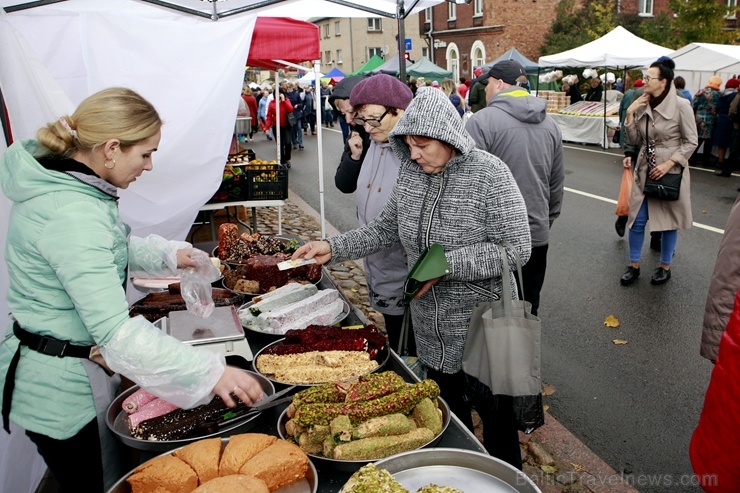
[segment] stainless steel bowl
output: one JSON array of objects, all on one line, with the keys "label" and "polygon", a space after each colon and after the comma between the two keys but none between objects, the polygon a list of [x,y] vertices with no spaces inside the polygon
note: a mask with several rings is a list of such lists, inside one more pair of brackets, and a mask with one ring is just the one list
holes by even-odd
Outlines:
[{"label": "stainless steel bowl", "polygon": [[[313,464],[309,459],[309,467],[305,478],[282,487],[272,493],[316,493],[318,489],[318,474]],[[127,480],[133,473],[135,469],[130,471],[113,485],[106,493],[132,493],[132,490]],[[221,438],[222,444],[222,452],[229,440],[229,436]],[[171,454],[173,450],[162,454],[159,457]]]},{"label": "stainless steel bowl", "polygon": [[[341,313],[330,323],[326,325],[332,326],[341,322],[348,316],[351,310],[350,304],[343,300],[343,308]],[[258,330],[248,327],[242,322],[242,327],[251,333],[275,339],[283,338],[284,334],[276,334]],[[254,304],[254,301],[250,301],[240,306],[237,310],[237,314],[243,310],[247,309]]]},{"label": "stainless steel bowl", "polygon": [[[348,472],[353,472],[365,465],[375,460],[339,460],[316,455],[308,454],[310,458],[320,464],[324,463],[333,469]],[[430,441],[419,448],[433,447],[440,441],[448,426],[451,418],[451,413],[448,405],[441,397],[437,397],[437,403],[442,412],[443,427],[441,432]],[[289,419],[287,416],[287,407],[281,414],[278,419],[277,428],[280,438],[286,439],[290,438],[285,429],[285,425]],[[479,491],[481,492],[486,490],[475,490],[471,489],[466,491]],[[416,491],[415,489],[410,491]]]},{"label": "stainless steel bowl", "polygon": [[[254,420],[259,417],[259,413],[243,421],[239,421],[230,425],[225,426],[215,433],[167,441],[156,441],[144,440],[133,437],[130,432],[127,421],[128,414],[122,409],[123,401],[140,388],[135,386],[120,394],[109,406],[106,415],[106,422],[109,428],[124,444],[136,449],[147,451],[170,451],[174,449],[204,438],[210,438],[237,431],[241,433],[248,431],[253,425]],[[275,389],[271,381],[261,374],[245,370],[258,380],[266,397],[275,393]]]},{"label": "stainless steel bowl", "polygon": [[237,117],[236,120],[234,133],[239,134],[249,134],[251,131],[251,117]]},{"label": "stainless steel bowl", "polygon": [[398,454],[376,462],[375,466],[380,469],[384,469],[393,474],[396,480],[408,490],[413,491],[432,483],[442,486],[451,486],[466,492],[507,493],[541,493],[540,489],[523,472],[504,462],[484,453],[452,448],[427,448]]},{"label": "stainless steel bowl", "polygon": [[[297,384],[293,382],[284,382],[270,378],[270,377],[261,373],[257,368],[257,360],[262,353],[270,348],[284,344],[284,337],[265,346],[254,355],[254,359],[252,361],[252,365],[255,372],[268,379],[272,382],[287,385],[296,385],[300,387],[308,387],[325,384],[329,382],[325,382],[317,384]],[[390,356],[390,351],[387,345],[381,350],[379,351],[377,360],[378,366],[369,373],[375,373],[382,370],[385,366]],[[351,377],[346,380],[350,380],[357,377]]]}]

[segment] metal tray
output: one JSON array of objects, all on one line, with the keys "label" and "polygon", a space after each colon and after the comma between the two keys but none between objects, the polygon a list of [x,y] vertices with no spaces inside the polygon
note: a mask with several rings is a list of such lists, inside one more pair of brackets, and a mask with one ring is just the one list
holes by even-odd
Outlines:
[{"label": "metal tray", "polygon": [[[235,294],[245,295],[248,296],[253,296],[251,297],[262,295],[267,293],[252,293],[240,291],[233,289],[229,288],[226,283],[226,279],[222,278],[220,282],[220,286],[226,289]],[[322,267],[320,278],[316,281],[309,281],[304,278],[306,280],[303,282],[310,282],[315,285],[317,285],[323,280],[324,276],[324,270]],[[282,287],[281,285],[276,287]]]},{"label": "metal tray", "polygon": [[[265,346],[256,353],[252,362],[252,366],[255,372],[274,383],[289,385],[295,385],[299,387],[309,387],[323,384],[324,383],[312,384],[298,384],[291,382],[284,382],[270,378],[270,377],[261,373],[257,368],[257,360],[262,353],[268,349],[275,346],[282,345],[285,339],[284,337]],[[381,350],[379,351],[377,360],[378,366],[369,373],[374,373],[382,370],[385,366],[390,356],[390,351],[388,346],[386,346]],[[346,380],[349,380],[357,377],[351,377]]]},{"label": "metal tray", "polygon": [[[348,472],[354,472],[373,460],[339,460],[316,455],[308,454],[310,458],[320,464],[325,463],[327,466],[337,470]],[[450,422],[451,414],[449,407],[441,397],[437,397],[437,402],[439,407],[442,411],[443,429],[438,435],[429,442],[423,445],[417,450],[428,447],[433,447],[440,441]],[[277,424],[277,429],[279,437],[285,439],[290,439],[285,430],[285,425],[289,419],[287,416],[287,407],[279,417]],[[470,489],[464,491],[477,492],[482,492],[487,490],[480,490]],[[410,491],[417,491],[413,489]]]},{"label": "metal tray", "polygon": [[442,486],[451,486],[466,492],[509,493],[541,493],[540,489],[521,471],[498,459],[483,453],[451,448],[427,448],[398,454],[376,462],[375,466],[380,469],[384,469],[394,475],[395,479],[407,489],[413,491],[432,483]]},{"label": "metal tray", "polygon": [[[326,325],[334,325],[339,323],[345,319],[349,314],[351,310],[350,305],[339,295],[343,303],[343,308],[341,313],[331,322]],[[270,332],[266,332],[248,327],[243,324],[240,318],[240,322],[245,331],[246,331],[275,339],[283,338],[285,334],[275,334]],[[250,301],[237,308],[237,316],[243,309],[247,309],[254,304],[254,301]]]},{"label": "metal tray", "polygon": [[[177,440],[161,441],[142,440],[131,436],[127,422],[127,414],[122,408],[123,401],[141,387],[135,386],[121,393],[110,405],[106,413],[106,423],[115,436],[126,445],[136,449],[147,451],[169,451],[201,439],[216,437],[238,429],[240,433],[245,432],[251,428],[255,419],[261,415],[259,413],[243,421],[238,421],[230,425],[225,426],[216,433],[198,436],[194,436]],[[245,370],[259,381],[266,397],[275,393],[275,389],[270,380],[260,374]]]},{"label": "metal tray", "polygon": [[[267,236],[271,236],[278,240],[285,245],[286,245],[290,242],[291,238],[289,238],[277,235],[264,235]],[[244,262],[237,262],[231,261],[221,260],[221,262],[231,266],[236,267],[244,265]],[[218,245],[211,251],[211,256],[218,258]]]},{"label": "metal tray", "polygon": [[[271,493],[316,493],[318,489],[318,474],[314,465],[309,458],[309,466],[305,478],[283,486]],[[130,471],[113,485],[106,493],[132,493],[132,490],[127,480],[133,473],[135,469]],[[221,438],[222,444],[222,452],[229,440],[228,436]],[[159,455],[159,457],[171,454],[174,450]],[[183,447],[177,447],[178,449]]]}]

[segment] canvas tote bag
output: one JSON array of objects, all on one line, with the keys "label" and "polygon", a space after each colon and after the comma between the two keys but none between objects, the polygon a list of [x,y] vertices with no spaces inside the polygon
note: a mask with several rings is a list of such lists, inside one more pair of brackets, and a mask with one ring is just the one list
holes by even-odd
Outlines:
[{"label": "canvas tote bag", "polygon": [[[493,395],[504,395],[513,397],[514,412],[518,428],[529,434],[544,423],[544,413],[542,404],[540,371],[541,363],[541,324],[539,318],[531,314],[531,303],[521,300],[513,300],[511,286],[512,274],[508,262],[507,249],[515,255],[518,274],[521,270],[520,259],[515,249],[508,244],[498,248],[503,259],[502,288],[501,299],[476,303],[471,319],[463,357],[463,370],[489,388]],[[492,279],[491,292],[494,287]],[[521,287],[521,274],[519,280]]]}]

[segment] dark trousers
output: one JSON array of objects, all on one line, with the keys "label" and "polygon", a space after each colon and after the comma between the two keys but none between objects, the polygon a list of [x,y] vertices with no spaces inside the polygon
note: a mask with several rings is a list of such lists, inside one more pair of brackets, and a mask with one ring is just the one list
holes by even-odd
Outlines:
[{"label": "dark trousers", "polygon": [[[399,345],[401,332],[403,321],[403,315],[391,315],[383,314],[386,330],[388,336],[390,348],[397,352]],[[409,332],[407,340],[407,353],[403,355],[416,356],[416,344],[412,324],[409,322]]]},{"label": "dark trousers", "polygon": [[518,290],[520,299],[524,299],[532,304],[532,314],[537,316],[540,299],[540,293],[544,282],[546,270],[548,245],[542,245],[544,246],[532,247],[530,259],[522,268],[522,280],[524,288],[523,294],[520,286]]},{"label": "dark trousers", "polygon": [[102,463],[97,420],[93,419],[74,436],[68,439],[60,440],[29,431],[25,433],[36,446],[38,452],[44,460],[50,472],[58,484],[59,493],[101,493],[104,489]]},{"label": "dark trousers", "polygon": [[281,152],[281,158],[280,163],[284,164],[290,161],[291,157],[292,144],[291,141],[291,125],[280,126]]},{"label": "dark trousers", "polygon": [[[701,163],[705,166],[710,166],[711,164],[713,145],[713,138],[699,138],[698,141],[697,150],[704,142],[704,145],[700,159]],[[698,151],[695,151],[694,157],[698,160],[699,156]]]},{"label": "dark trousers", "polygon": [[447,403],[452,411],[472,433],[474,429],[471,414],[471,408],[475,408],[483,425],[483,439],[485,448],[490,455],[504,461],[521,470],[522,466],[521,452],[518,431],[516,426],[512,400],[507,397],[489,395],[484,397],[480,392],[468,394],[468,379],[463,370],[451,375],[427,368],[427,378],[434,380],[440,386],[441,396]]}]

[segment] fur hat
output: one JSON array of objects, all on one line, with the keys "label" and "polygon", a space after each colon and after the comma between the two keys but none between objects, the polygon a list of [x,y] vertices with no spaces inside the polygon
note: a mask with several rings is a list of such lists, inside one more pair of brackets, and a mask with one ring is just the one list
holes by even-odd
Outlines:
[{"label": "fur hat", "polygon": [[384,74],[378,74],[361,81],[353,88],[350,94],[350,103],[353,107],[357,107],[367,104],[375,104],[391,108],[406,109],[408,105],[413,98],[413,93],[409,87],[394,77]]},{"label": "fur hat", "polygon": [[516,85],[517,80],[520,76],[527,75],[520,63],[514,60],[503,60],[492,66],[487,76],[501,80],[510,85]]},{"label": "fur hat", "polygon": [[719,90],[722,84],[722,80],[721,77],[717,76],[713,76],[709,78],[709,81],[706,86],[714,89]]}]

